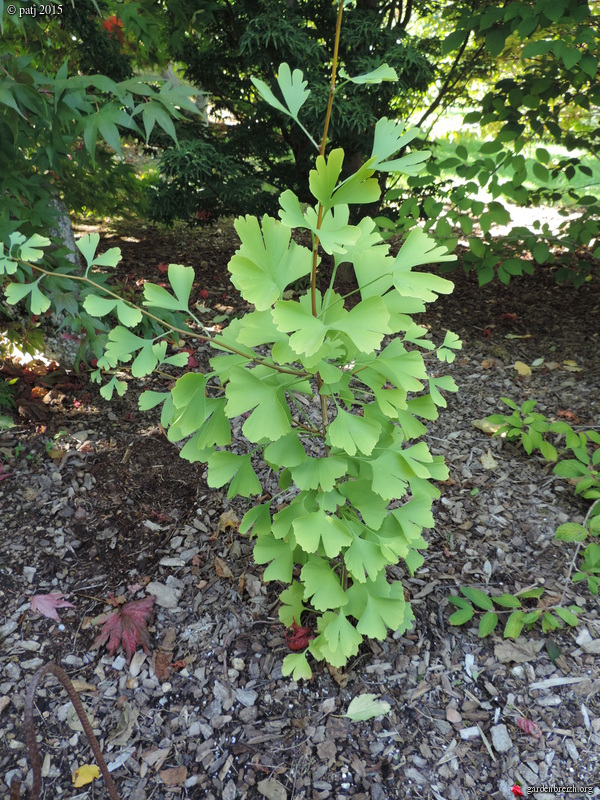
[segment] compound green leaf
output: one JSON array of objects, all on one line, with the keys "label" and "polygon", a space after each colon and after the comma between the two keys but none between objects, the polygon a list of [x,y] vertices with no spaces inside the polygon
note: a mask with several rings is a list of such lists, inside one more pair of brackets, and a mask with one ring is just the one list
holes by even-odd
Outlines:
[{"label": "compound green leaf", "polygon": [[258,564],[269,564],[263,575],[263,581],[268,582],[274,580],[290,583],[292,579],[293,571],[293,549],[287,541],[275,539],[271,534],[259,536],[256,541],[253,552],[254,561]]},{"label": "compound green leaf", "polygon": [[316,489],[320,487],[326,492],[331,491],[334,487],[337,480],[346,473],[347,467],[347,460],[341,457],[331,456],[320,458],[308,457],[305,462],[297,466],[291,468],[292,477],[297,486],[302,490]]},{"label": "compound green leaf", "polygon": [[291,233],[289,227],[266,215],[262,219],[262,233],[258,218],[249,215],[244,218],[238,218],[234,225],[242,243],[230,261],[229,266],[232,282],[247,301],[254,304],[257,310],[262,311],[269,309],[276,300],[281,299],[284,290],[287,285],[310,273],[312,266],[311,252],[306,248],[290,241]]},{"label": "compound green leaf", "polygon": [[230,482],[229,489],[227,495],[229,499],[239,495],[246,497],[255,494],[259,495],[263,492],[261,485],[252,467],[250,455],[241,456],[225,451],[217,451],[208,460],[208,470],[207,485],[213,488],[219,488]]},{"label": "compound green leaf", "polygon": [[312,676],[312,671],[308,663],[306,656],[304,652],[290,653],[284,658],[281,669],[282,675],[285,676],[291,675],[294,681],[302,680],[309,680]]},{"label": "compound green leaf", "polygon": [[352,414],[339,407],[337,415],[329,427],[329,438],[331,445],[354,456],[358,451],[366,455],[371,454],[380,437],[381,427],[377,422]]},{"label": "compound green leaf", "polygon": [[346,595],[340,584],[338,576],[327,561],[315,555],[311,555],[301,571],[301,579],[305,587],[305,599],[312,599],[312,604],[314,608],[320,611],[340,608],[348,602]]}]

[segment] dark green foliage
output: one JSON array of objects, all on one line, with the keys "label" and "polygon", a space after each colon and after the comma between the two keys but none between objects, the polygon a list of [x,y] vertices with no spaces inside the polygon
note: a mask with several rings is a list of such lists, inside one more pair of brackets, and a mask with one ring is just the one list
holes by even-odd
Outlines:
[{"label": "dark green foliage", "polygon": [[[171,37],[172,56],[186,65],[186,77],[210,95],[214,116],[221,116],[225,124],[210,127],[191,136],[185,130],[177,131],[181,140],[193,139],[182,155],[167,151],[162,162],[164,179],[153,202],[154,217],[163,221],[175,218],[191,219],[199,212],[236,213],[249,207],[256,211],[275,209],[277,193],[288,186],[307,201],[306,179],[316,151],[293,122],[263,101],[255,90],[249,77],[257,77],[274,86],[276,65],[286,61],[292,69],[300,68],[313,91],[301,114],[301,120],[318,142],[329,93],[328,75],[335,31],[336,9],[333,2],[285,2],[281,0],[256,0],[205,5],[191,29]],[[382,116],[400,117],[414,98],[428,87],[434,69],[418,45],[397,23],[392,28],[384,12],[385,2],[359,2],[345,11],[345,35],[340,51],[340,63],[350,76],[365,73],[385,63],[396,69],[400,82],[367,86],[347,84],[339,89],[331,114],[332,146],[343,146],[346,152],[345,173],[349,173],[362,162],[371,145],[373,124]]]}]

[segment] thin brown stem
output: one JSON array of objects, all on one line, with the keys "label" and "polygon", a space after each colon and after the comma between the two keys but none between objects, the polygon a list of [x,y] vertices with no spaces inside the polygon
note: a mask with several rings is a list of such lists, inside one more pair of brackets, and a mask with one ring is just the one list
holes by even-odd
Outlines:
[{"label": "thin brown stem", "polygon": [[[319,154],[324,158],[328,133],[335,90],[338,62],[341,27],[344,4],[344,0],[339,0],[335,36],[329,95]],[[313,316],[318,317],[318,311],[316,301],[316,278],[318,258],[319,240],[317,233],[313,237],[313,248],[312,253],[313,257],[311,279],[311,303]],[[328,422],[327,396],[320,393],[324,382],[318,372],[315,376],[320,398],[323,439],[326,435]],[[323,218],[323,206],[319,202],[316,229],[320,229]],[[330,451],[326,445],[326,454]]]},{"label": "thin brown stem", "polygon": [[[87,276],[65,275],[68,279],[85,283],[103,292],[111,297],[126,303],[130,307],[138,309],[143,315],[157,322],[169,330],[187,337],[193,337],[201,341],[209,343],[244,357],[253,362],[269,367],[278,372],[295,375],[302,377],[309,377],[310,373],[280,366],[255,357],[251,358],[248,354],[227,343],[217,341],[214,337],[209,337],[193,331],[183,329],[173,325],[130,301],[124,299],[118,294],[95,282]],[[19,262],[45,275],[52,277],[59,277],[61,276],[29,262]]]}]

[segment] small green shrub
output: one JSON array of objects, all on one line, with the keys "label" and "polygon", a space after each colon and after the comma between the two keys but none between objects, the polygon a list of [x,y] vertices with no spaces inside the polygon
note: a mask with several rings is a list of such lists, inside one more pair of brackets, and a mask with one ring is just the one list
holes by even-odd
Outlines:
[{"label": "small green shrub", "polygon": [[[195,276],[192,268],[172,263],[167,270],[170,289],[146,282],[140,309],[96,281],[93,269],[118,263],[116,248],[96,258],[97,237],[84,237],[77,244],[87,263],[85,312],[94,318],[117,316],[93,379],[101,383],[103,372],[111,378],[99,391],[107,399],[127,388],[119,373],[128,364],[134,377],[150,375],[159,365],[185,366],[188,353],[167,354],[169,338],[195,336],[215,349],[207,375],[189,371],[178,378],[170,392],[144,391],[139,400],[141,410],[162,406],[161,421],[170,442],[185,442],[180,455],[189,461],[207,463],[209,487],[227,487],[228,498],[264,495],[257,462],[278,480],[280,492],[245,513],[239,531],[254,537],[254,561],[266,565],[263,579],[284,584],[279,615],[284,626],[299,625],[304,614],[316,616],[316,634],[304,652],[292,652],[284,661],[283,672],[304,679],[312,675],[306,654],[340,668],[356,653],[365,636],[383,640],[389,630],[405,632],[414,621],[402,581],[387,571],[401,559],[411,574],[423,563],[424,529],[433,527],[432,502],[440,493],[431,481],[448,477],[442,457],[432,456],[421,437],[427,429],[421,420],[434,420],[446,402],[444,392],[457,390],[452,378],[428,373],[420,349],[435,351],[439,362],[452,362],[461,341],[449,331],[438,348],[414,320],[437,295],[453,290],[448,280],[413,268],[454,258],[419,229],[412,231],[394,258],[369,217],[349,225],[350,206],[375,202],[381,195],[376,173],[416,173],[428,155],[418,151],[398,156],[419,133],[385,117],[376,123],[371,157],[353,173],[343,179],[344,152],[339,148],[325,154],[337,70],[334,58],[330,97],[321,144],[308,184],[314,201],[305,208],[295,193],[286,189],[279,199],[279,218],[246,215],[234,223],[242,244],[229,263],[230,279],[254,310],[213,336],[187,305]],[[281,101],[263,81],[253,81],[264,99],[295,120],[310,94],[301,72],[281,64],[277,80]],[[335,288],[338,266],[350,261],[356,275],[358,302],[350,310]],[[12,304],[28,294],[34,307],[44,307],[43,272],[36,281],[9,284],[8,299]],[[395,72],[384,64],[374,72],[344,79],[361,86],[395,78]],[[317,272],[323,251],[333,258],[334,268],[326,291],[317,290]],[[287,299],[286,287],[304,278],[310,279],[310,288],[296,300]],[[293,235],[297,231],[310,231],[311,248],[295,243]],[[140,326],[144,317],[159,328],[149,336]],[[243,437],[232,439],[232,422],[240,421]],[[0,269],[16,269],[12,253],[0,265]],[[28,270],[37,271],[30,245]],[[202,333],[187,326],[191,317]],[[31,242],[21,242],[20,257]],[[276,505],[282,494],[288,503]]]}]

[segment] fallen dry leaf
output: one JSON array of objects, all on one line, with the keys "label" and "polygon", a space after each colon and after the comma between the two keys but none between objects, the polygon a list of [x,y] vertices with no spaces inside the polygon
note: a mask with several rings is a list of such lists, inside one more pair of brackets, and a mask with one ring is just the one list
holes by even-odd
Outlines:
[{"label": "fallen dry leaf", "polygon": [[153,652],[153,668],[156,678],[162,683],[168,679],[170,675],[170,666],[172,655],[161,650]]},{"label": "fallen dry leaf", "polygon": [[164,784],[170,786],[183,786],[187,778],[187,769],[184,764],[177,767],[164,770],[159,773]]},{"label": "fallen dry leaf", "polygon": [[330,674],[334,680],[341,688],[345,688],[348,683],[350,675],[335,667],[329,664],[326,664],[328,670]]},{"label": "fallen dry leaf", "polygon": [[130,602],[118,608],[113,612],[102,617],[102,630],[92,645],[91,649],[95,649],[105,644],[109,654],[114,653],[120,645],[122,645],[129,663],[138,646],[141,645],[145,653],[150,654],[150,640],[147,628],[147,623],[152,613],[156,596],[152,595],[141,600]]},{"label": "fallen dry leaf", "polygon": [[100,773],[99,767],[96,765],[85,764],[75,770],[72,776],[72,780],[75,787],[79,788],[93,782],[93,781],[99,777]]},{"label": "fallen dry leaf", "polygon": [[576,361],[572,360],[564,360],[563,365],[565,370],[571,372],[578,372],[583,371],[583,368],[578,365]]},{"label": "fallen dry leaf", "polygon": [[232,578],[234,577],[232,572],[226,563],[223,559],[219,557],[215,557],[214,562],[215,570],[218,577],[223,578]]},{"label": "fallen dry leaf", "polygon": [[73,604],[63,599],[64,597],[63,593],[56,592],[43,595],[37,595],[30,597],[30,609],[39,613],[46,617],[54,620],[60,623],[61,621],[56,609],[61,608],[76,608]]},{"label": "fallen dry leaf", "polygon": [[484,469],[493,470],[497,468],[498,464],[493,456],[490,448],[488,448],[487,452],[480,457],[480,461]]},{"label": "fallen dry leaf", "polygon": [[237,530],[240,522],[234,511],[230,509],[222,513],[219,518],[217,529],[218,532],[225,532],[228,527]]},{"label": "fallen dry leaf", "polygon": [[536,738],[541,738],[542,734],[541,730],[538,725],[531,720],[526,718],[518,718],[516,721],[518,727],[522,730],[527,734],[532,736]]},{"label": "fallen dry leaf", "polygon": [[480,365],[483,369],[489,369],[494,366],[495,362],[494,358],[487,358],[482,361]]},{"label": "fallen dry leaf", "polygon": [[516,361],[513,366],[519,375],[524,376],[530,376],[532,373],[531,367],[523,362],[521,361]]},{"label": "fallen dry leaf", "polygon": [[517,663],[522,663],[534,660],[544,645],[544,641],[526,640],[520,640],[513,642],[507,641],[495,645],[494,652],[497,659],[502,663],[507,663],[513,661]]}]

